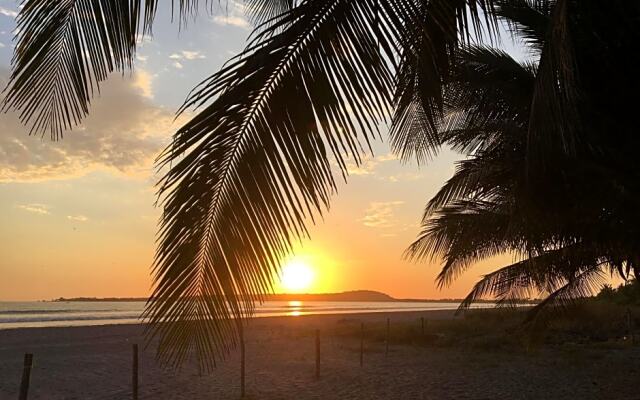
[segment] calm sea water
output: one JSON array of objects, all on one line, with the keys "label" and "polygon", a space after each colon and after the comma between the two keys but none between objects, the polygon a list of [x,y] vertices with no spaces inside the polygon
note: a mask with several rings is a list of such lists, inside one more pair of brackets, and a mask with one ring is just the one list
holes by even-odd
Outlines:
[{"label": "calm sea water", "polygon": [[[79,326],[135,323],[140,322],[139,318],[144,308],[145,302],[0,302],[0,329],[5,329],[33,327]],[[427,302],[331,302],[270,301],[258,306],[255,317],[284,316],[295,316],[319,314],[342,314],[370,312],[441,310],[457,309],[459,303]],[[491,304],[479,304],[480,307],[491,307]]]}]

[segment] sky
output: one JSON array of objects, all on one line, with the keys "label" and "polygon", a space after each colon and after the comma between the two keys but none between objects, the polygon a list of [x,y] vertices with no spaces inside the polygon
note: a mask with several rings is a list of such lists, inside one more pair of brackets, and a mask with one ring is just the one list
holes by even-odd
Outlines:
[{"label": "sky", "polygon": [[[159,209],[154,205],[156,198],[154,184],[160,177],[152,162],[184,119],[175,120],[175,112],[190,91],[198,82],[218,70],[222,63],[242,49],[251,28],[240,9],[231,5],[202,16],[181,29],[172,21],[168,7],[160,8],[153,35],[140,43],[133,73],[115,73],[102,85],[100,95],[93,101],[90,116],[58,142],[30,135],[12,112],[0,115],[0,300],[36,300],[67,297],[140,297],[149,295],[152,288],[151,274]],[[314,226],[310,227],[311,238],[299,244],[295,257],[310,266],[314,273],[314,280],[307,292],[332,292],[363,289],[378,290],[400,298],[462,298],[481,275],[513,260],[509,254],[477,264],[449,287],[440,289],[433,283],[440,267],[439,260],[412,262],[403,259],[403,252],[419,232],[419,223],[425,203],[453,173],[458,154],[444,149],[437,158],[424,165],[400,162],[390,151],[387,140],[374,143],[374,155],[367,158],[361,168],[351,166],[348,184],[341,184],[328,213]],[[0,85],[6,85],[14,45],[13,36],[18,2],[0,0]]]}]

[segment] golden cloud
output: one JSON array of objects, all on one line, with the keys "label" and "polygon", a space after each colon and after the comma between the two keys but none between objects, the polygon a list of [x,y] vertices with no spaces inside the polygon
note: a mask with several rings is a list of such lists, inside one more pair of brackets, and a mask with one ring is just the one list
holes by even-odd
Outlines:
[{"label": "golden cloud", "polygon": [[[10,112],[0,116],[0,179],[0,183],[38,181],[79,177],[97,170],[105,170],[129,176],[149,176],[153,169],[153,160],[169,139],[178,126],[171,111],[153,104],[149,98],[152,92],[151,78],[143,72],[130,78],[112,77],[101,89],[101,96],[94,101],[90,115],[82,125],[67,133],[61,141],[53,141],[37,136],[28,136],[28,130],[20,122],[15,114]],[[0,71],[0,81],[6,81],[7,71]]]}]

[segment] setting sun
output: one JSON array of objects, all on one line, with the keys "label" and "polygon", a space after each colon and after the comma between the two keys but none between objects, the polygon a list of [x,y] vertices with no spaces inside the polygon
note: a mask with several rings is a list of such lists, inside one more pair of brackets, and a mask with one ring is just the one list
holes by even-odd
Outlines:
[{"label": "setting sun", "polygon": [[284,289],[289,292],[300,292],[309,289],[315,277],[314,270],[305,261],[294,258],[285,264],[282,270],[281,280],[281,284]]}]

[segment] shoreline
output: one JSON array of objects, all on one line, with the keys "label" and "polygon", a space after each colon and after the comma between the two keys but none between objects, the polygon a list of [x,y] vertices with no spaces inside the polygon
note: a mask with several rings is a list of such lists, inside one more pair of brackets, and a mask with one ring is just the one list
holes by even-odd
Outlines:
[{"label": "shoreline", "polygon": [[[402,317],[398,321],[403,321],[421,315],[433,319],[447,319],[462,318],[463,314],[456,316],[456,310],[405,310],[393,311],[381,310],[383,311],[352,312],[317,314],[309,313],[311,314],[290,315],[284,316],[280,315],[276,316],[259,316],[250,318],[248,322],[249,326],[262,322],[271,323],[277,323],[295,319],[303,319],[307,322],[315,323],[319,322],[311,319],[327,320],[320,322],[325,322],[333,320],[337,318],[348,319],[362,319],[365,321],[372,321],[382,316],[387,317],[393,315]],[[143,322],[124,322],[122,323],[114,323],[83,325],[51,326],[39,327],[12,327],[6,328],[0,327],[0,339],[1,341],[3,332],[26,331],[25,332],[50,330],[81,329],[89,328],[96,329],[103,329],[109,327],[125,327],[130,328],[134,327],[143,328],[147,324]],[[479,309],[472,309],[465,312],[472,312]],[[478,308],[486,310],[491,308]]]},{"label": "shoreline", "polygon": [[[256,320],[268,318],[282,318],[319,316],[324,315],[330,316],[341,315],[380,314],[395,313],[417,313],[443,311],[457,311],[457,307],[439,308],[438,304],[445,303],[429,303],[432,307],[386,307],[378,308],[374,306],[360,308],[323,306],[319,308],[315,306],[307,307],[303,305],[299,307],[295,306],[280,310],[258,309],[251,319]],[[0,323],[0,331],[18,329],[37,329],[94,326],[129,325],[144,324],[138,317],[143,311],[139,310],[132,314],[130,311],[122,310],[129,315],[100,317],[101,310],[73,310],[69,312],[95,313],[95,317],[89,317],[83,316],[78,318],[60,319],[51,319],[45,318],[41,320],[36,319],[30,320],[7,320]],[[494,304],[480,304],[469,310],[494,308]],[[373,304],[368,301],[361,304]],[[61,315],[69,315],[65,313]]]}]

